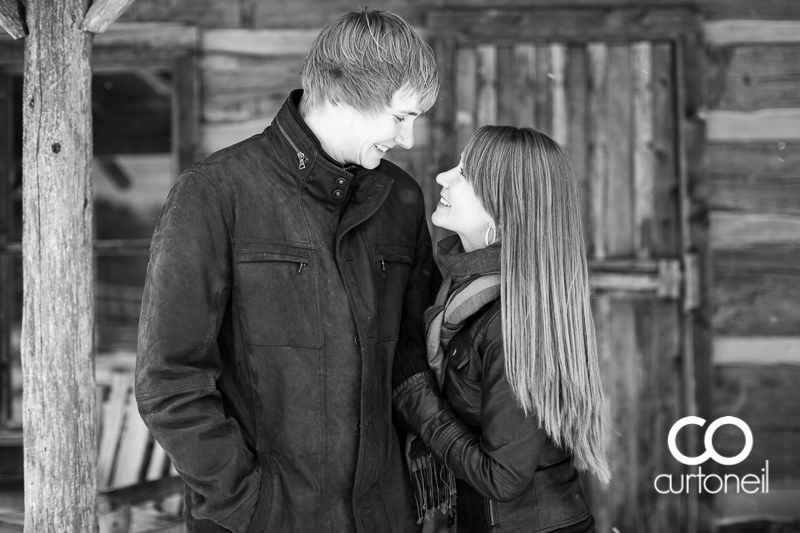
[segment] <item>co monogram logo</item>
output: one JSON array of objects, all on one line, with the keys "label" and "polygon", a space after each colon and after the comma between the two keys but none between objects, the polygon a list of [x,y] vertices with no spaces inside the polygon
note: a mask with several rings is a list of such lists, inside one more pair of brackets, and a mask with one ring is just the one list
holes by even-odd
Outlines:
[{"label": "co monogram logo", "polygon": [[[681,419],[673,425],[669,433],[668,440],[669,449],[676,460],[686,465],[699,465],[712,458],[718,463],[724,465],[735,465],[740,463],[748,457],[753,447],[753,435],[748,425],[740,419],[732,416],[722,417],[711,423],[706,430],[704,441],[706,452],[696,457],[687,457],[678,450],[676,444],[676,438],[679,431],[687,425],[693,424],[701,427],[705,425],[706,419],[694,416],[689,416]],[[733,457],[724,457],[717,453],[713,446],[712,441],[715,430],[724,425],[733,425],[739,428],[745,436],[745,445],[743,451]]]}]

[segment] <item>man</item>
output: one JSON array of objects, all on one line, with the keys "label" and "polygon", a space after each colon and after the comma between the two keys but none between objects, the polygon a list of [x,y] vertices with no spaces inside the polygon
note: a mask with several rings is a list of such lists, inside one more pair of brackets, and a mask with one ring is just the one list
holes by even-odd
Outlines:
[{"label": "man", "polygon": [[432,298],[435,270],[420,188],[407,174],[383,158],[389,149],[412,148],[414,119],[432,105],[439,90],[433,52],[398,15],[366,10],[347,14],[329,23],[315,40],[302,70],[303,91],[293,91],[269,127],[262,133],[209,156],[183,173],[168,197],[153,237],[140,325],[135,390],[140,413],[186,483],[188,531],[279,532],[416,531],[411,493],[404,470],[399,442],[391,420],[391,372],[395,352],[425,354],[421,315]]}]

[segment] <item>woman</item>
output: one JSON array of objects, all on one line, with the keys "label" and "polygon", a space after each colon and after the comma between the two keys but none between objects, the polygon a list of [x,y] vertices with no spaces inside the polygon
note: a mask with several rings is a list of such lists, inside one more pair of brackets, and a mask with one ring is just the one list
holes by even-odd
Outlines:
[{"label": "woman", "polygon": [[[605,427],[604,395],[601,386],[576,181],[566,153],[549,137],[532,129],[484,125],[470,138],[458,166],[436,177],[443,189],[432,223],[457,233],[439,243],[439,256],[447,274],[434,306],[427,311],[429,372],[419,361],[400,360],[394,368],[408,378],[395,389],[393,397],[398,421],[429,450],[433,460],[417,451],[411,464],[420,512],[430,515],[434,507],[452,512],[452,484],[455,476],[457,532],[594,532],[594,522],[580,488],[576,469],[593,474],[604,484],[611,478],[603,444]],[[435,462],[447,467],[438,471]]]}]

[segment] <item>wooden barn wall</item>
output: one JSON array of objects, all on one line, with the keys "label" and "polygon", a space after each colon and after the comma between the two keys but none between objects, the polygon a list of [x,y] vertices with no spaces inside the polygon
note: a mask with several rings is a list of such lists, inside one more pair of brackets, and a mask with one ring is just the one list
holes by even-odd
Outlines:
[{"label": "wooden barn wall", "polygon": [[[769,505],[800,498],[800,417],[800,257],[800,22],[800,2],[784,0],[702,0],[694,1],[653,0],[637,2],[642,6],[695,4],[704,14],[706,39],[707,140],[705,194],[711,214],[714,349],[711,394],[716,416],[735,415],[747,421],[756,437],[751,458],[731,470],[740,473],[758,472],[768,458],[771,464],[770,495],[717,495],[716,509],[723,522],[738,515],[782,513]],[[333,16],[358,4],[352,0],[235,1],[183,0],[136,0],[121,22],[181,21],[202,27],[202,151],[206,154],[266,128],[290,89],[298,86],[302,60],[317,31]],[[432,182],[436,170],[428,165],[429,116],[418,120],[415,147],[409,151],[394,149],[390,157],[423,183],[426,193],[436,189]],[[424,34],[428,9],[486,7],[486,0],[395,0],[371,2],[370,7],[390,9],[402,15]],[[721,453],[736,454],[741,448],[741,435],[729,425],[715,440]],[[629,0],[574,0],[558,2],[559,6],[631,5]],[[552,0],[496,0],[492,7],[554,5]]]},{"label": "wooden barn wall", "polygon": [[[754,433],[754,447],[749,459],[732,469],[740,473],[759,472],[767,459],[770,463],[770,497],[731,495],[717,497],[717,507],[723,512],[769,514],[770,504],[780,498],[796,502],[800,497],[800,416],[800,212],[800,26],[797,22],[739,21],[707,22],[707,111],[706,179],[711,217],[711,240],[713,263],[714,392],[716,415],[734,415],[746,421]],[[741,433],[730,427],[719,439],[719,448],[736,454],[744,442]]]},{"label": "wooden barn wall", "polygon": [[[718,495],[715,503],[719,516],[774,514],[774,502],[800,501],[800,335],[800,21],[799,0],[449,0],[377,0],[366,5],[398,12],[425,35],[427,12],[432,9],[485,7],[582,6],[640,5],[644,6],[695,5],[704,14],[706,43],[707,136],[704,190],[711,216],[714,344],[712,393],[715,416],[734,415],[746,420],[754,433],[754,446],[750,459],[731,469],[741,474],[759,471],[766,459],[770,461],[770,495]],[[209,153],[265,129],[291,89],[298,86],[303,58],[318,30],[336,14],[365,3],[352,0],[136,0],[117,24],[152,22],[181,22],[201,28],[200,68],[202,104],[201,152]],[[431,189],[434,170],[427,165],[430,117],[418,118],[415,147],[409,151],[393,150],[390,157]],[[716,433],[715,445],[722,454],[735,455],[741,448],[741,434],[729,426]]]}]

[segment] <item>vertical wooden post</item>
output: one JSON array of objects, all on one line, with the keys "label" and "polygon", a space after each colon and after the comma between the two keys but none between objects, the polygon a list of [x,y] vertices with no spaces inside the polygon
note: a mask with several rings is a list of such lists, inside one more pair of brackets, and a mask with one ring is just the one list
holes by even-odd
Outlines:
[{"label": "vertical wooden post", "polygon": [[[12,131],[12,83],[10,74],[0,70],[0,248],[7,244],[11,221],[11,184],[9,179],[13,166],[13,136],[8,133]],[[11,318],[13,300],[12,287],[12,257],[6,253],[0,253],[0,316],[9,317],[0,322],[0,425],[4,425],[7,420],[11,418],[13,397],[11,389]]]},{"label": "vertical wooden post", "polygon": [[93,340],[92,201],[90,173],[92,155],[90,69],[91,35],[80,29],[89,0],[40,0],[28,3],[27,18],[29,33],[25,43],[25,71],[23,105],[23,265],[24,298],[22,339],[25,490],[25,530],[38,533],[93,532],[96,528],[96,445]]}]

